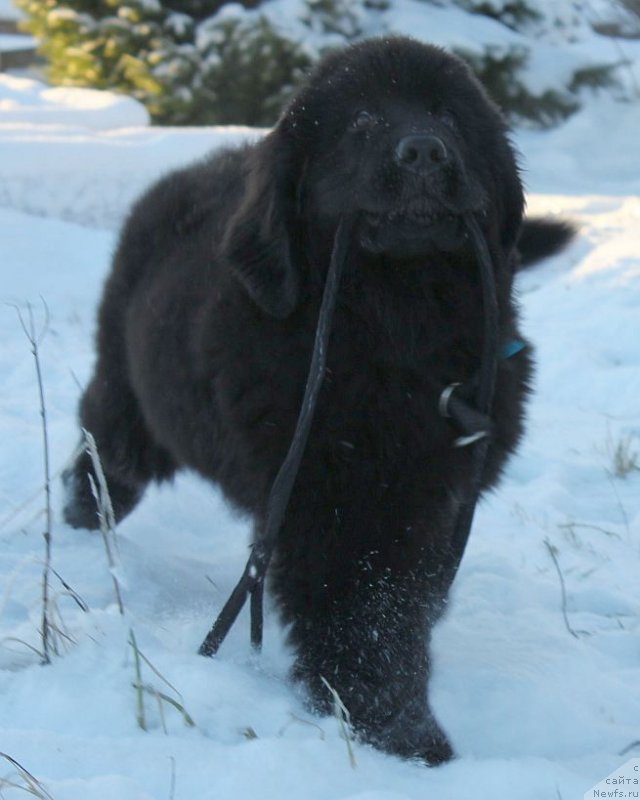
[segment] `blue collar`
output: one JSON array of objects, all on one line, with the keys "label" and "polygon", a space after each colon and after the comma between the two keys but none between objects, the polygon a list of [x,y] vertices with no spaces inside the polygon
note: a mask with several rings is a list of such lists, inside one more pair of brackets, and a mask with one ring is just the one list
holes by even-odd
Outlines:
[{"label": "blue collar", "polygon": [[528,345],[525,341],[518,339],[509,339],[503,343],[500,349],[499,354],[500,359],[505,360],[510,358],[518,353]]}]

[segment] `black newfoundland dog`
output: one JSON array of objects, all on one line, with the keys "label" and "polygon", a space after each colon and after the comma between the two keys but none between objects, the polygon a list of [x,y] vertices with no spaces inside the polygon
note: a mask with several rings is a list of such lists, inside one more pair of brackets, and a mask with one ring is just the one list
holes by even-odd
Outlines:
[{"label": "black newfoundland dog", "polygon": [[[326,374],[311,432],[271,565],[269,584],[296,653],[292,676],[305,685],[313,709],[328,712],[331,703],[322,676],[338,691],[361,738],[389,752],[435,764],[452,757],[452,749],[427,704],[429,632],[445,605],[447,580],[442,568],[458,510],[471,488],[474,447],[454,447],[459,431],[438,412],[442,389],[456,382],[472,387],[479,368],[483,329],[479,269],[462,217],[476,215],[495,266],[501,342],[518,352],[499,361],[493,413],[493,433],[481,487],[492,487],[520,436],[532,358],[518,330],[511,285],[516,265],[554,252],[568,236],[565,228],[547,222],[526,230],[524,253],[517,246],[523,227],[523,192],[503,119],[464,64],[442,50],[403,37],[366,41],[326,57],[284,112],[274,129],[256,144],[214,153],[209,159],[165,177],[136,204],[124,228],[101,304],[96,372],[81,401],[80,420],[97,441],[118,519],[132,511],[149,481],[169,479],[178,468],[190,467],[220,485],[233,505],[251,514],[259,537],[270,487],[290,444],[302,398],[335,231],[342,215],[355,220],[332,327]],[[84,453],[66,474],[66,520],[75,527],[95,528],[98,520],[87,476],[92,466]]]}]

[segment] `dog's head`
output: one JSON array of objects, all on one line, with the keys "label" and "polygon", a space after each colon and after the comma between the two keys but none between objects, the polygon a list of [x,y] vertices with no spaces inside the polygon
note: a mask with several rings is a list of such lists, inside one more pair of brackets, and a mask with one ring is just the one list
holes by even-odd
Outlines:
[{"label": "dog's head", "polygon": [[327,56],[285,111],[276,127],[255,150],[246,196],[228,231],[227,242],[243,272],[241,277],[258,303],[276,316],[285,316],[294,308],[298,294],[297,255],[305,240],[315,235],[330,240],[341,216],[348,215],[356,219],[354,245],[367,257],[383,257],[398,262],[415,262],[438,253],[454,253],[468,245],[463,216],[474,213],[481,221],[493,250],[509,253],[517,238],[523,211],[523,196],[516,163],[501,115],[463,62],[442,50],[407,38],[372,39]]}]

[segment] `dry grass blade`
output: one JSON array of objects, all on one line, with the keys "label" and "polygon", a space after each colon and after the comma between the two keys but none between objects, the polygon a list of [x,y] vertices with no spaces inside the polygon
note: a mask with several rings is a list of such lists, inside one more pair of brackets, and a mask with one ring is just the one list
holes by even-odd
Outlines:
[{"label": "dry grass blade", "polygon": [[87,603],[82,598],[62,577],[53,567],[51,570],[58,579],[66,591],[65,594],[72,598],[81,610],[86,613],[90,611]]},{"label": "dry grass blade", "polygon": [[52,518],[50,462],[47,415],[39,350],[40,345],[48,330],[50,317],[47,305],[43,300],[44,314],[44,322],[39,332],[36,332],[33,310],[30,304],[27,305],[28,323],[25,319],[19,307],[15,307],[21,326],[31,347],[31,352],[34,359],[38,389],[43,442],[43,457],[45,504],[45,529],[43,533],[45,544],[45,559],[42,583],[42,619],[41,628],[43,664],[49,664],[51,660],[51,631],[49,615],[49,591],[51,560],[52,536]]},{"label": "dry grass blade", "polygon": [[136,690],[137,712],[136,717],[138,725],[142,730],[147,731],[142,684],[140,652],[138,648],[136,639],[132,628],[130,629],[129,636],[129,641],[134,654],[134,660],[136,679],[134,686]]},{"label": "dry grass blade", "polygon": [[619,756],[623,756],[632,751],[636,749],[640,748],[640,739],[631,743],[624,748],[619,752]]},{"label": "dry grass blade", "polygon": [[171,779],[169,796],[169,800],[174,800],[175,796],[176,782],[176,765],[175,758],[171,756],[170,758],[171,766]]},{"label": "dry grass blade", "polygon": [[593,524],[573,522],[568,522],[559,524],[558,527],[563,530],[567,530],[576,541],[577,537],[574,530],[579,529],[590,530],[601,533],[607,536],[616,538],[622,541],[622,537],[617,533]]},{"label": "dry grass blade", "polygon": [[83,428],[82,431],[86,443],[87,451],[90,456],[96,475],[98,483],[98,490],[99,500],[98,513],[104,516],[104,522],[110,532],[115,531],[116,523],[111,499],[106,479],[94,437],[87,429]]},{"label": "dry grass blade", "polygon": [[124,616],[124,608],[120,586],[116,573],[117,568],[112,541],[115,547],[115,517],[106,479],[95,440],[91,433],[83,428],[82,430],[86,445],[87,452],[90,457],[97,481],[89,474],[89,479],[93,496],[96,502],[100,530],[103,540],[114,587],[117,602],[120,614]]},{"label": "dry grass blade", "polygon": [[323,676],[320,676],[322,681],[332,696],[334,708],[334,715],[338,723],[340,732],[346,743],[349,760],[351,767],[355,769],[357,765],[352,745],[353,738],[350,715],[348,710],[342,701],[339,694],[329,683]]},{"label": "dry grass blade", "polygon": [[54,800],[52,796],[36,778],[21,764],[15,759],[3,752],[0,752],[0,757],[9,763],[22,781],[24,786],[7,779],[0,779],[0,786],[3,784],[12,788],[20,789],[42,800]]},{"label": "dry grass blade", "polygon": [[640,453],[634,448],[634,436],[628,435],[619,440],[613,450],[612,458],[613,462],[613,473],[618,478],[626,478],[630,473],[640,471]]},{"label": "dry grass blade", "polygon": [[557,557],[557,548],[550,543],[548,539],[544,539],[544,543],[553,561],[556,571],[558,575],[561,589],[561,609],[566,628],[573,637],[580,638],[580,634],[588,634],[588,631],[577,631],[573,629],[569,621],[567,609],[567,597],[564,579]]},{"label": "dry grass blade", "polygon": [[[189,727],[195,727],[195,723],[193,719],[189,714],[181,703],[168,695],[158,690],[154,687],[148,684],[134,684],[134,689],[143,691],[160,700],[167,703],[179,711],[183,718],[185,724]],[[166,728],[163,721],[163,727],[166,734]],[[164,721],[164,714],[162,710],[162,718]],[[256,736],[252,738],[258,738]]]},{"label": "dry grass blade", "polygon": [[[164,731],[167,733],[162,703],[166,703],[176,709],[182,716],[184,723],[189,727],[195,727],[195,722],[184,706],[184,702],[181,694],[159,671],[145,655],[140,651],[132,629],[130,629],[130,643],[134,652],[136,680],[132,686],[136,690],[137,704],[137,717],[139,725],[143,730],[147,730],[144,709],[144,692],[155,698],[158,703],[161,722]],[[159,679],[177,695],[178,700],[148,684],[142,682],[142,661],[146,664]]]},{"label": "dry grass blade", "polygon": [[278,736],[283,736],[287,729],[294,724],[299,724],[313,728],[318,731],[320,739],[324,741],[325,737],[324,730],[317,724],[299,717],[291,712],[290,713],[290,720],[282,726],[282,727],[278,732]]},{"label": "dry grass blade", "polygon": [[[158,678],[163,681],[163,683],[177,695],[181,704],[184,703],[182,695],[176,687],[162,674],[144,654],[140,650],[139,654],[141,658]],[[180,706],[186,716],[189,716],[185,710]]]},{"label": "dry grass blade", "polygon": [[19,644],[25,647],[35,653],[41,660],[44,658],[44,654],[39,650],[35,647],[27,642],[17,637],[7,636],[2,639],[2,643],[10,642],[14,642]]},{"label": "dry grass blade", "polygon": [[55,634],[54,642],[56,646],[56,654],[59,655],[59,644],[64,647],[66,651],[70,650],[72,646],[76,644],[76,641],[67,629],[58,606],[57,600],[57,596],[50,597],[50,614],[49,623],[51,631]]}]

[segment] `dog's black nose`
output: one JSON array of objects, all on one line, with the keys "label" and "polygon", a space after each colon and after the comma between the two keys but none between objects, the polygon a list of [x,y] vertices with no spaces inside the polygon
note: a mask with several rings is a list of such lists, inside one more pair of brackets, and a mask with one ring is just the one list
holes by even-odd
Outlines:
[{"label": "dog's black nose", "polygon": [[446,147],[443,141],[435,135],[427,134],[414,134],[403,137],[398,143],[395,150],[395,157],[398,164],[402,167],[411,171],[420,173],[427,174],[440,168],[448,162],[448,155]]}]

